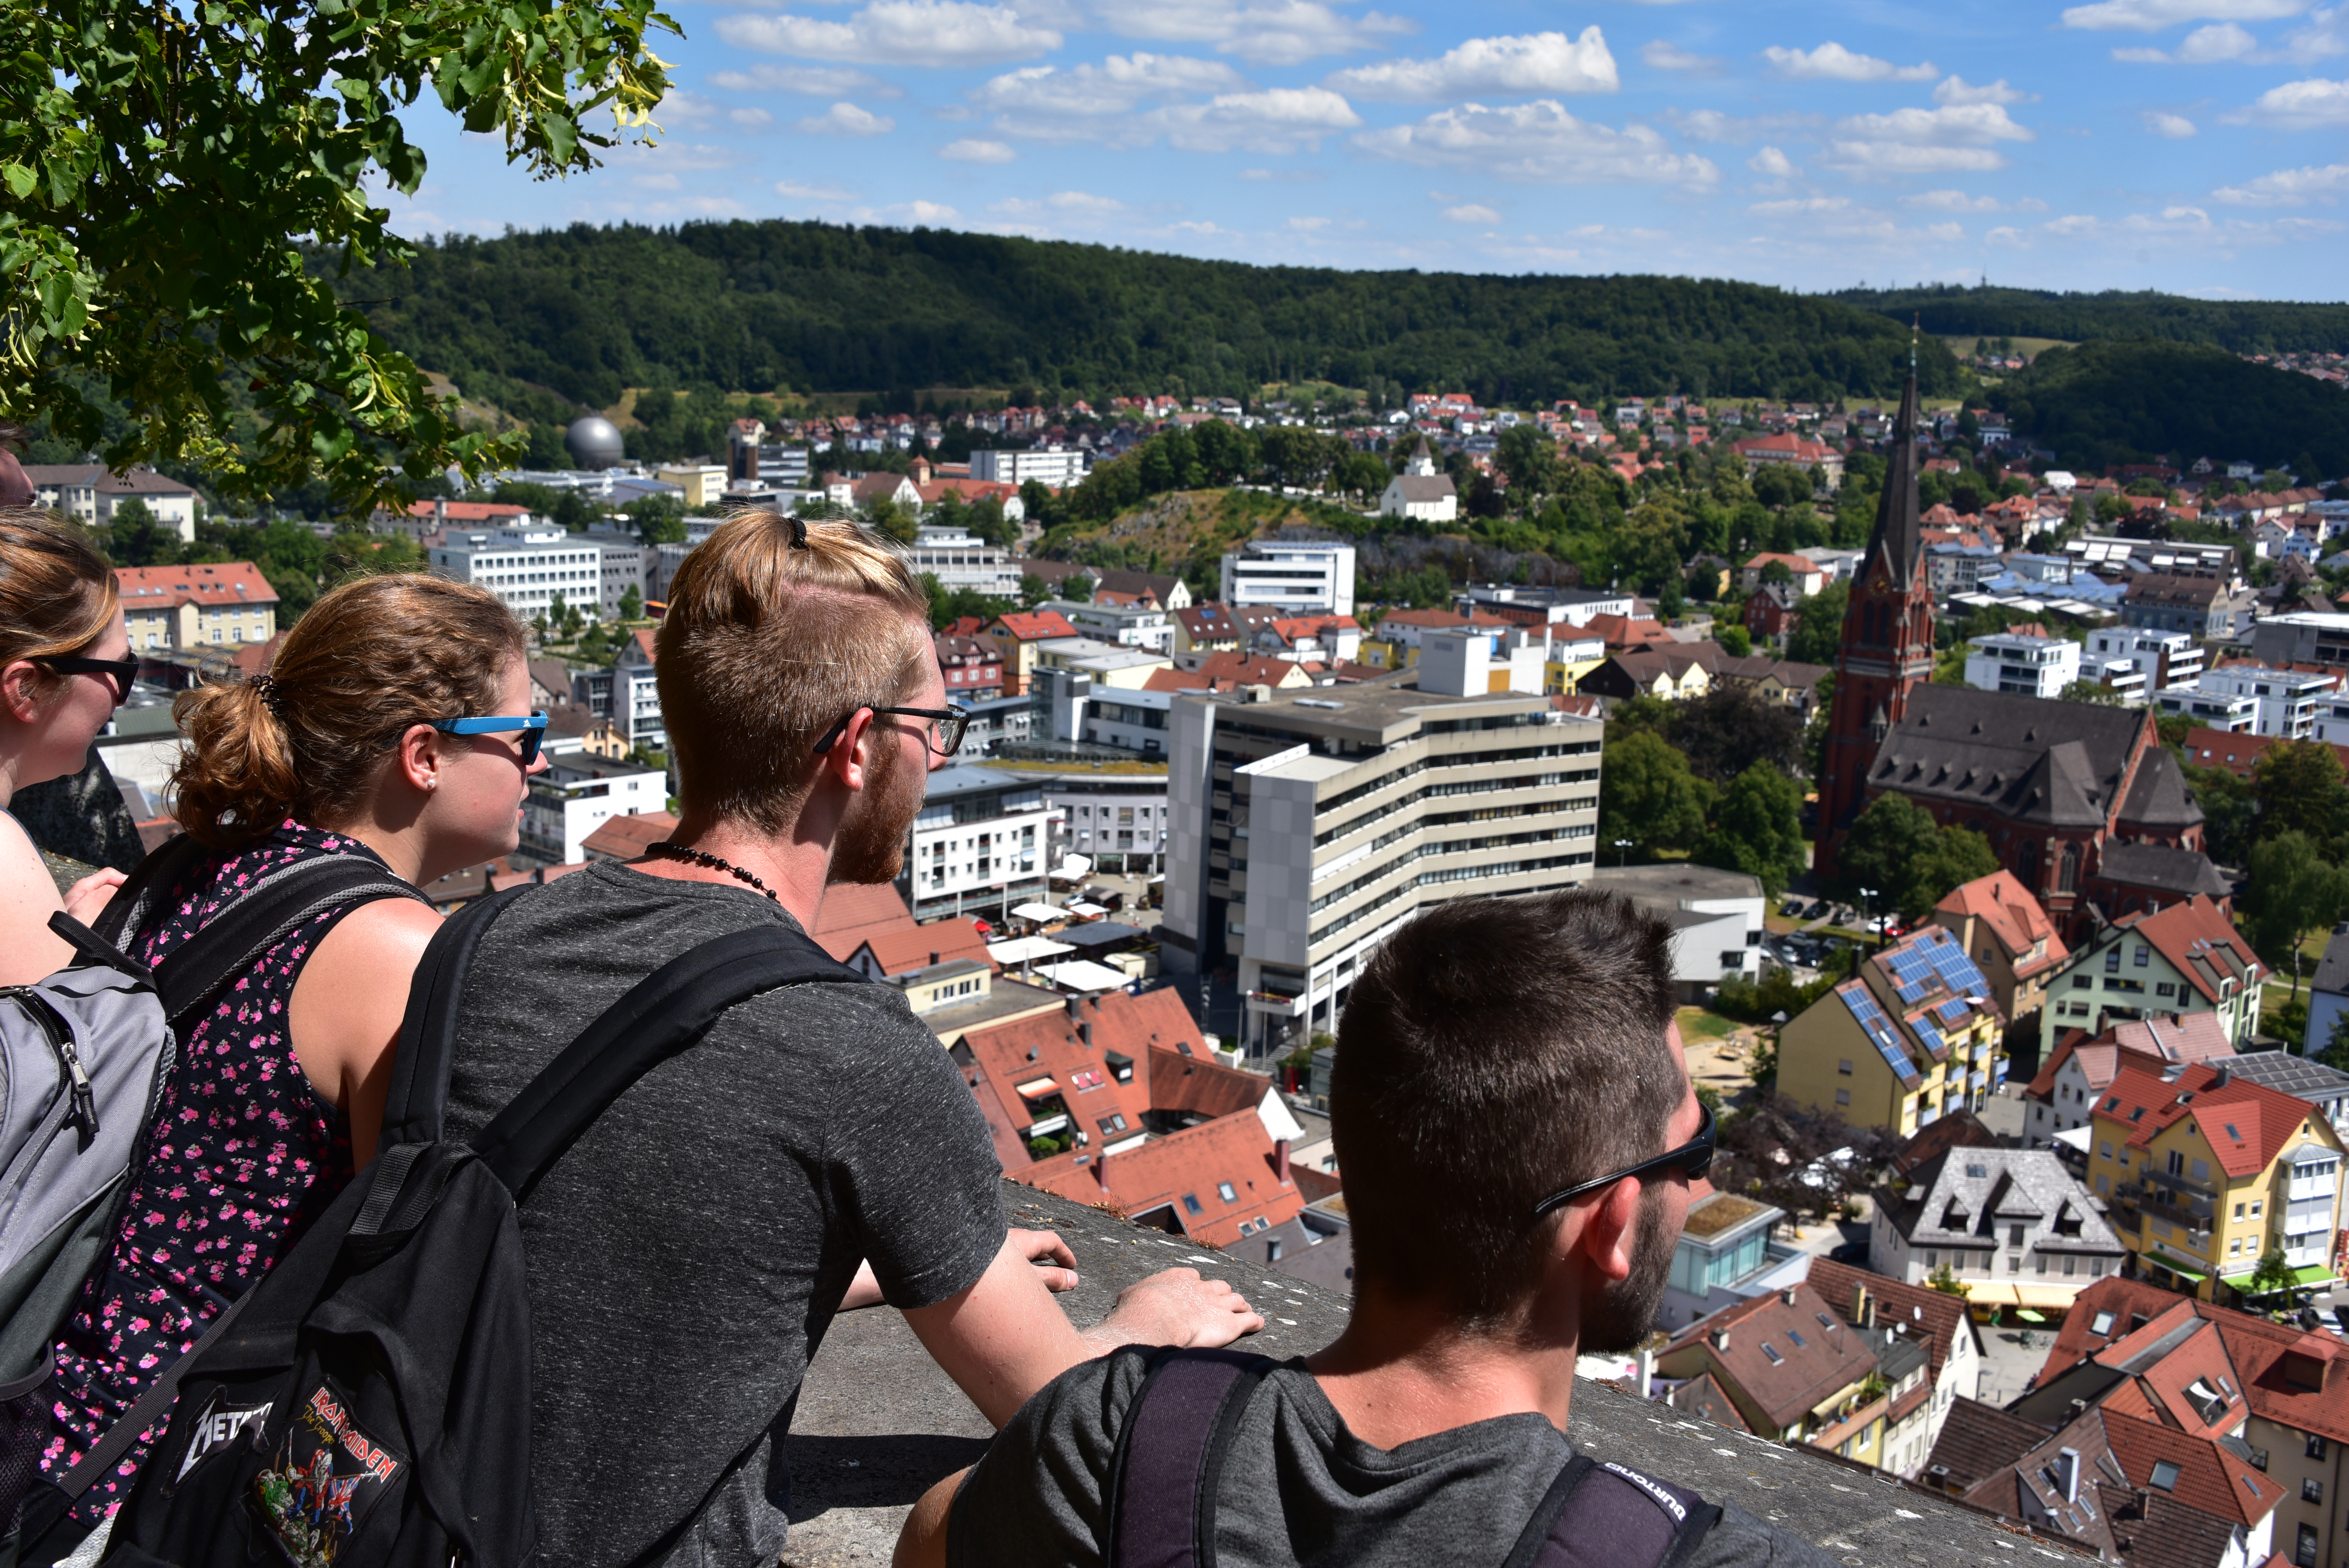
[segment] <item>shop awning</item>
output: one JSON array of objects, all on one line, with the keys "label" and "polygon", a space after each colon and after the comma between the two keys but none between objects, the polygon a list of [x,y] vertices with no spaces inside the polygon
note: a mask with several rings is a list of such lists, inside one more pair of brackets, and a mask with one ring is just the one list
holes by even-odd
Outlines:
[{"label": "shop awning", "polygon": [[2061,1287],[2026,1284],[2015,1285],[2016,1299],[2019,1305],[2059,1313],[2066,1312],[2076,1304],[2077,1291]]},{"label": "shop awning", "polygon": [[2034,1324],[2045,1323],[2048,1319],[2038,1311],[2027,1307],[2018,1308],[2016,1315],[2023,1321]]},{"label": "shop awning", "polygon": [[2293,1271],[2292,1283],[2294,1289],[2332,1283],[2339,1276],[2326,1265],[2308,1265]]},{"label": "shop awning", "polygon": [[1992,1283],[1976,1283],[1969,1281],[1970,1290],[1965,1299],[1970,1306],[2004,1306],[2016,1305],[2016,1287],[2011,1284]]},{"label": "shop awning", "polygon": [[2179,1261],[2161,1251],[2156,1250],[2145,1254],[2147,1262],[2183,1277],[2201,1280],[2209,1277],[2209,1268]]}]

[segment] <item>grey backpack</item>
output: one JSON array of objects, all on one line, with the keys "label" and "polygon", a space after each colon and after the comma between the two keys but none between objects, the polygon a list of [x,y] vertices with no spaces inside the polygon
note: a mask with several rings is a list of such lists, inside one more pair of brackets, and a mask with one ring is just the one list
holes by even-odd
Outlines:
[{"label": "grey backpack", "polygon": [[8,1530],[35,1479],[50,1431],[45,1386],[51,1373],[51,1347],[85,1283],[108,1255],[124,1202],[143,1160],[155,1107],[176,1056],[178,1035],[217,1002],[225,987],[293,928],[329,907],[388,896],[423,896],[366,856],[333,856],[300,861],[242,890],[236,902],[150,972],[119,950],[206,851],[183,835],[151,853],[110,902],[95,933],[59,912],[48,923],[76,952],[69,965],[29,986],[0,986],[0,1533]]}]

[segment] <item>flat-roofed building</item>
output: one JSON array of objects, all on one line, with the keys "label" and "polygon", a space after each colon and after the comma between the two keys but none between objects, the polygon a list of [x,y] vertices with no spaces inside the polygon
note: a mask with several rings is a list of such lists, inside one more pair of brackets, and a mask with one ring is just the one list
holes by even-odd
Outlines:
[{"label": "flat-roofed building", "polygon": [[1172,708],[1169,851],[1161,962],[1176,972],[1236,967],[1247,1015],[1244,1037],[1250,1050],[1262,1054],[1300,1029],[1331,1029],[1357,973],[1379,943],[1420,907],[1454,898],[1550,891],[1588,883],[1593,866],[1603,724],[1555,708],[1546,695],[1427,690],[1405,674],[1338,688],[1255,689],[1180,696]]},{"label": "flat-roofed building", "polygon": [[1290,615],[1353,614],[1356,547],[1339,542],[1257,540],[1222,557],[1220,601],[1237,610],[1261,605]]}]

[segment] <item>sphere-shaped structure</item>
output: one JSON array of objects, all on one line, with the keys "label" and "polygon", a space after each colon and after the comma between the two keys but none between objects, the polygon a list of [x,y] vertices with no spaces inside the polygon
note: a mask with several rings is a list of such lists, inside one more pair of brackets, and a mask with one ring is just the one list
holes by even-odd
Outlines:
[{"label": "sphere-shaped structure", "polygon": [[565,445],[576,465],[582,469],[599,470],[616,466],[625,459],[622,433],[608,420],[598,415],[588,415],[574,421],[566,430]]}]

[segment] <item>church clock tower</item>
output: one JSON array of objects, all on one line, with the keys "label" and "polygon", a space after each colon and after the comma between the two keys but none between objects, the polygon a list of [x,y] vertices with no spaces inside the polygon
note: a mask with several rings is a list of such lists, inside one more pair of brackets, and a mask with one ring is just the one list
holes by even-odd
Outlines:
[{"label": "church clock tower", "polygon": [[1873,535],[1851,592],[1835,667],[1835,683],[1821,778],[1816,866],[1824,875],[1834,873],[1836,849],[1865,802],[1865,782],[1881,740],[1905,713],[1910,690],[1931,678],[1933,665],[1933,614],[1920,521],[1917,383],[1913,365],[1899,410]]}]

